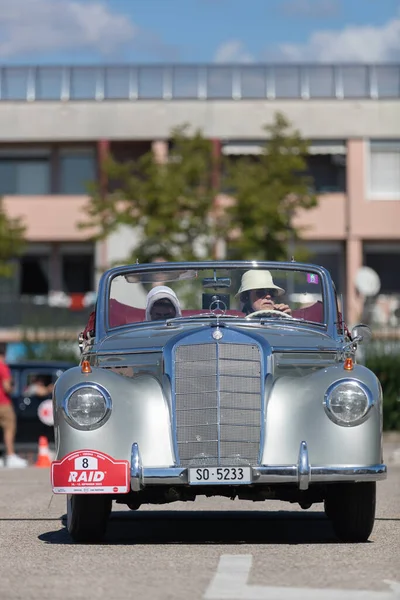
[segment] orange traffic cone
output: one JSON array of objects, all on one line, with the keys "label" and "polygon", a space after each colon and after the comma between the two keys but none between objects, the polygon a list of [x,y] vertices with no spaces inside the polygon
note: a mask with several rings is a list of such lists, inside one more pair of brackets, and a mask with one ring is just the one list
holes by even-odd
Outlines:
[{"label": "orange traffic cone", "polygon": [[51,462],[49,452],[49,446],[47,437],[40,435],[38,445],[38,455],[37,460],[34,467],[47,468],[51,466]]}]

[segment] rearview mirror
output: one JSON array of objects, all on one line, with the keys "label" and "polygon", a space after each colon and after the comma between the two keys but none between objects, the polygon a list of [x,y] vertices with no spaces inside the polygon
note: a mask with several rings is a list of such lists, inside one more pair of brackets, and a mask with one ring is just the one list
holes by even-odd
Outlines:
[{"label": "rearview mirror", "polygon": [[352,330],[351,334],[354,342],[363,343],[361,344],[366,344],[371,340],[372,336],[372,332],[368,325],[361,324],[357,324]]},{"label": "rearview mirror", "polygon": [[229,288],[231,284],[231,280],[230,278],[218,277],[214,276],[214,278],[205,278],[202,280],[202,284],[204,288],[212,288],[216,289],[221,288]]}]

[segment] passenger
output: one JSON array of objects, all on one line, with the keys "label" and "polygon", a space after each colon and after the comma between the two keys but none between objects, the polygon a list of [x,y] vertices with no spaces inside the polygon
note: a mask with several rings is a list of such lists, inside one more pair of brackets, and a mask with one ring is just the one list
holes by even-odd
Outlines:
[{"label": "passenger", "polygon": [[29,397],[34,396],[39,396],[44,397],[50,395],[52,391],[52,387],[50,385],[46,385],[44,378],[40,376],[36,376],[30,384],[24,391],[24,394]]},{"label": "passenger", "polygon": [[285,290],[274,283],[270,271],[264,270],[248,270],[242,276],[240,288],[235,297],[239,297],[243,304],[242,311],[247,315],[260,310],[268,311],[275,310],[291,315],[292,311],[287,304],[279,303],[275,303],[274,299],[285,294]]},{"label": "passenger", "polygon": [[182,315],[179,301],[174,291],[170,288],[166,286],[156,286],[150,290],[147,296],[146,307],[145,320],[151,320],[151,321],[168,319]]}]

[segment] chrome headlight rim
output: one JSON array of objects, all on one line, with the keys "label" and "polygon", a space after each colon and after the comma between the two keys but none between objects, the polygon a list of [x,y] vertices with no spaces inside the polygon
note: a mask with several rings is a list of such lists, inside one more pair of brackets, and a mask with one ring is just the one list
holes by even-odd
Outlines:
[{"label": "chrome headlight rim", "polygon": [[[340,426],[348,428],[357,426],[365,422],[369,418],[371,410],[375,404],[372,392],[368,386],[360,380],[351,378],[343,378],[332,383],[326,390],[323,403],[325,411],[331,421]],[[349,423],[347,423],[337,418],[337,417],[330,407],[330,399],[332,392],[343,384],[346,384],[362,390],[365,394],[367,398],[367,408],[364,414],[359,418]]]},{"label": "chrome headlight rim", "polygon": [[[103,426],[108,420],[111,414],[112,404],[111,396],[106,388],[99,384],[94,382],[82,382],[77,384],[76,384],[69,389],[63,400],[62,407],[65,419],[73,428],[83,431],[93,431]],[[81,425],[75,421],[69,413],[68,406],[69,400],[74,393],[80,389],[84,389],[85,388],[90,388],[102,394],[105,400],[106,408],[105,414],[97,423],[90,425]]]}]

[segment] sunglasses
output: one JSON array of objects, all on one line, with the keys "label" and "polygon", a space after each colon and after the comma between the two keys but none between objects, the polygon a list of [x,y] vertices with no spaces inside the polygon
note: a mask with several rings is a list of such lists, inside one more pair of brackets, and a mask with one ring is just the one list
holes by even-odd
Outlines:
[{"label": "sunglasses", "polygon": [[262,288],[258,289],[252,290],[254,293],[257,299],[261,299],[267,296],[268,295],[272,298],[274,298],[278,296],[278,290],[274,289],[275,288],[270,289],[266,288]]}]

